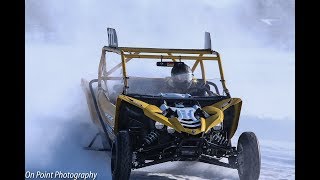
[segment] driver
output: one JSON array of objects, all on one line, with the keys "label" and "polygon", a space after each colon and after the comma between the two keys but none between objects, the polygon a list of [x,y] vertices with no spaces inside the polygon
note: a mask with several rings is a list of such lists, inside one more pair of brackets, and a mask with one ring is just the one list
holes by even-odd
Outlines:
[{"label": "driver", "polygon": [[208,96],[208,94],[205,88],[209,88],[208,85],[204,84],[205,83],[200,83],[195,79],[191,69],[189,66],[184,63],[175,63],[175,64],[171,70],[171,77],[169,81],[168,80],[168,84],[172,92],[177,93],[187,93],[192,95],[193,96]]}]

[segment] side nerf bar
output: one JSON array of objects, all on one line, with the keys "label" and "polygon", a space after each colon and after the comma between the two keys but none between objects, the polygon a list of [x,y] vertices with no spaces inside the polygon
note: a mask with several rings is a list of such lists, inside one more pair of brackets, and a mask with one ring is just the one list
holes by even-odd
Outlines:
[{"label": "side nerf bar", "polygon": [[105,134],[107,135],[110,134],[108,133],[113,134],[113,128],[111,127],[107,128],[101,116],[100,112],[98,108],[97,102],[94,92],[92,85],[94,83],[98,82],[98,79],[94,79],[89,82],[89,86],[92,97],[94,103],[93,103],[97,114],[98,116],[99,121],[102,127]]}]

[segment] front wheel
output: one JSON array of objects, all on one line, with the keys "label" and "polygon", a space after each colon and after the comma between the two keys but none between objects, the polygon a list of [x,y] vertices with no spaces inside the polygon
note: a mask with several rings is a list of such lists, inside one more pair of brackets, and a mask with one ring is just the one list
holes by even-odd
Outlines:
[{"label": "front wheel", "polygon": [[112,151],[111,161],[111,165],[112,179],[115,180],[128,180],[130,176],[132,164],[132,152],[131,148],[130,137],[128,131],[119,131],[114,142],[112,143],[112,147],[111,151]]},{"label": "front wheel", "polygon": [[238,151],[238,155],[237,159],[238,163],[238,172],[240,180],[257,180],[259,179],[261,164],[261,160],[259,144],[258,140],[256,136],[253,132],[245,132],[240,135],[240,136],[238,140],[237,151]]}]

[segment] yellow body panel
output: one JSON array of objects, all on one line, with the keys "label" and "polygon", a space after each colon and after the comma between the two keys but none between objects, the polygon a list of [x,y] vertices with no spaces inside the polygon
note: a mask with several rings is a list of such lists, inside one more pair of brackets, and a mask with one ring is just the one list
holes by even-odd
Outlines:
[{"label": "yellow body panel", "polygon": [[97,101],[100,112],[102,113],[101,116],[106,123],[110,125],[109,126],[113,127],[114,125],[114,121],[111,119],[114,119],[114,115],[116,110],[115,104],[114,106],[107,98],[105,94],[101,91],[102,92],[99,92],[97,96],[98,101]]},{"label": "yellow body panel", "polygon": [[217,125],[222,122],[224,118],[224,114],[223,113],[220,109],[216,108],[216,113],[213,115],[212,115],[206,119],[206,122],[207,126],[205,128],[205,132],[209,132],[207,131],[209,130],[213,127]]},{"label": "yellow body panel", "polygon": [[152,105],[128,96],[123,95],[119,95],[117,101],[116,107],[117,107],[115,120],[115,124],[114,131],[117,133],[118,129],[117,125],[119,120],[119,110],[122,100],[137,107],[143,110],[144,115],[155,121],[159,122],[165,125],[174,128],[178,132],[185,132],[189,134],[195,135],[203,132],[207,133],[210,129],[219,124],[223,122],[224,116],[223,111],[228,108],[241,102],[241,99],[237,98],[229,98],[209,106],[203,107],[203,110],[207,112],[210,116],[207,119],[201,118],[201,128],[196,129],[192,129],[184,128],[176,117],[168,118],[162,115],[162,111],[156,106]]},{"label": "yellow body panel", "polygon": [[[208,113],[211,114],[215,112],[216,111],[215,108],[217,108],[221,110],[222,111],[224,111],[229,108],[233,106],[234,106],[235,114],[232,121],[233,124],[232,124],[229,137],[233,137],[234,134],[237,128],[240,115],[242,103],[242,100],[239,98],[229,98],[224,100],[223,100],[216,103],[210,106],[203,107],[202,109]],[[215,126],[216,124],[209,128],[209,129]]]}]

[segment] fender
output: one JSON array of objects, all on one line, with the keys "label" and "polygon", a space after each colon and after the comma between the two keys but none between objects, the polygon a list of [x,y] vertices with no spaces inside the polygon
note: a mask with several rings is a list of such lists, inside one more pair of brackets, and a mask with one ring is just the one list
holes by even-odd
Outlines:
[{"label": "fender", "polygon": [[[119,130],[118,124],[120,108],[122,101],[124,101],[139,108],[143,110],[144,115],[155,121],[159,122],[165,125],[173,128],[179,132],[185,132],[189,134],[195,135],[203,132],[206,133],[212,128],[223,121],[224,117],[223,111],[232,106],[240,103],[242,101],[238,98],[232,98],[226,99],[214,104],[209,106],[203,107],[203,110],[209,113],[209,117],[205,119],[201,117],[201,128],[196,129],[192,129],[184,128],[180,123],[176,117],[172,118],[168,118],[162,115],[162,112],[157,106],[149,104],[131,97],[124,95],[119,95],[117,99],[116,106],[115,123],[114,130],[116,134]],[[239,117],[238,115],[237,119],[235,115],[236,123],[232,126],[234,132],[237,127]]]},{"label": "fender", "polygon": [[233,118],[231,128],[229,134],[229,138],[232,138],[235,133],[237,129],[240,115],[242,104],[242,100],[239,98],[230,98],[223,100],[214,104],[213,105],[204,107],[203,110],[210,114],[214,113],[213,108],[218,108],[222,111],[226,111],[225,110],[234,106],[235,113]]}]

